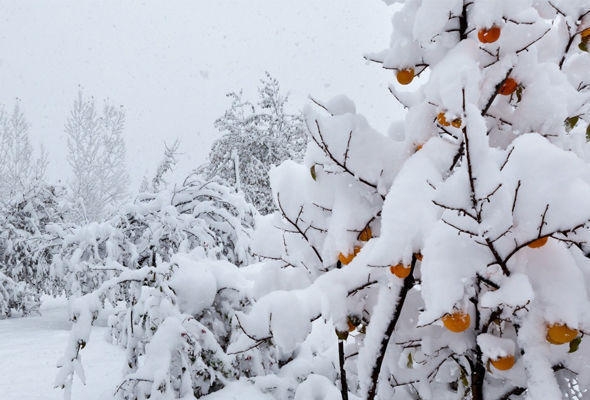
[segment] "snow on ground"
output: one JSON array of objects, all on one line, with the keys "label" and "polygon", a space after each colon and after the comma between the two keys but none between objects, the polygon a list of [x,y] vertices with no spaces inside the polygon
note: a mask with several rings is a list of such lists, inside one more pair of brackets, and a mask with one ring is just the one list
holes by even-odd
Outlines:
[{"label": "snow on ground", "polygon": [[[52,400],[63,399],[63,390],[53,388],[56,371],[56,363],[62,353],[69,334],[69,327],[67,305],[64,299],[47,299],[41,309],[41,316],[0,320],[0,400]],[[76,377],[72,392],[72,399],[97,400],[112,399],[113,388],[117,386],[124,360],[123,350],[105,341],[106,327],[95,327],[89,342],[82,354],[83,360],[86,370],[87,385],[85,387]]]}]

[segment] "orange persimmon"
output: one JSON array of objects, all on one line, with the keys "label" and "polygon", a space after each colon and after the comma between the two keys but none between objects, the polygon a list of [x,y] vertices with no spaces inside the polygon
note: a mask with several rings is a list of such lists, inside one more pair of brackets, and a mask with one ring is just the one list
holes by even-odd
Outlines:
[{"label": "orange persimmon", "polygon": [[402,263],[398,263],[398,264],[390,266],[390,272],[396,276],[401,279],[404,279],[409,276],[411,271],[411,267],[407,266]]},{"label": "orange persimmon", "polygon": [[343,255],[345,254],[341,253],[338,255],[338,260],[344,265],[346,265],[350,263],[359,252],[360,252],[361,248],[360,246],[355,246],[353,251],[354,252],[349,254]]},{"label": "orange persimmon", "polygon": [[405,68],[407,69],[402,69],[397,71],[396,76],[398,82],[403,85],[407,85],[407,84],[411,83],[415,75],[415,72],[413,68]]},{"label": "orange persimmon", "polygon": [[579,333],[577,329],[571,328],[564,324],[554,323],[547,327],[546,339],[549,343],[557,345],[568,343],[575,339]]},{"label": "orange persimmon", "polygon": [[496,25],[491,26],[493,27],[487,28],[483,28],[478,31],[478,38],[481,43],[492,43],[498,40],[500,36],[501,32],[501,28]]},{"label": "orange persimmon", "polygon": [[502,357],[492,360],[490,360],[491,365],[498,370],[503,371],[505,371],[511,369],[515,363],[515,359],[514,355],[507,355],[509,356]]},{"label": "orange persimmon", "polygon": [[498,90],[498,94],[503,95],[511,95],[516,89],[518,85],[517,81],[510,77],[509,77],[504,80],[504,81]]},{"label": "orange persimmon", "polygon": [[457,311],[447,314],[442,317],[442,321],[445,327],[452,332],[459,333],[464,331],[468,329],[470,325],[470,315],[463,311]]},{"label": "orange persimmon", "polygon": [[548,236],[544,236],[535,240],[528,244],[528,247],[533,248],[538,248],[543,246],[547,243],[548,239]]}]

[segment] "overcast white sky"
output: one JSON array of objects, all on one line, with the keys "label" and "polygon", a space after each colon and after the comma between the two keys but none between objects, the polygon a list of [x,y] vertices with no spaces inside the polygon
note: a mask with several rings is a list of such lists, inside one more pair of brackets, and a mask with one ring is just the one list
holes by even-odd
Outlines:
[{"label": "overcast white sky", "polygon": [[343,92],[357,102],[357,109],[364,113],[375,126],[383,131],[398,111],[398,106],[385,89],[393,77],[391,73],[363,61],[362,54],[384,48],[389,42],[391,9],[379,0],[218,0],[106,1],[72,0],[66,1],[0,0],[0,102],[10,109],[18,97],[31,127],[31,135],[36,145],[43,143],[50,155],[49,177],[54,181],[68,176],[63,126],[79,87],[101,101],[108,97],[116,104],[124,105],[127,115],[126,139],[130,172],[136,185],[144,174],[152,174],[161,156],[164,142],[180,138],[184,158],[180,171],[188,171],[204,162],[210,145],[217,133],[212,123],[229,105],[224,93],[242,88],[254,99],[259,80],[266,69],[280,81],[282,88],[290,92],[293,105],[300,109],[309,94],[324,99]]}]

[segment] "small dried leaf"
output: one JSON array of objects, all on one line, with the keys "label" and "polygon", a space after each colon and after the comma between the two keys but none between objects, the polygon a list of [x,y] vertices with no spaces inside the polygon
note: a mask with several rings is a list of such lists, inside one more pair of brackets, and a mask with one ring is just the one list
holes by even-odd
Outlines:
[{"label": "small dried leaf", "polygon": [[349,332],[347,331],[340,331],[336,329],[336,334],[338,338],[338,339],[343,341],[347,339],[349,334]]},{"label": "small dried leaf", "polygon": [[517,102],[520,102],[522,100],[522,96],[523,88],[520,84],[516,89],[515,92],[517,98]]},{"label": "small dried leaf", "polygon": [[579,120],[579,116],[572,116],[574,117],[570,117],[565,120],[565,127],[567,132],[569,132],[575,127]]},{"label": "small dried leaf", "polygon": [[573,353],[577,351],[582,340],[582,337],[580,336],[569,342],[569,353]]},{"label": "small dried leaf", "polygon": [[315,164],[310,167],[310,173],[313,180],[315,181],[317,178],[315,167],[316,166]]},{"label": "small dried leaf", "polygon": [[469,382],[467,376],[467,374],[464,368],[461,368],[461,372],[460,379],[463,386],[463,387],[468,388],[469,386]]}]

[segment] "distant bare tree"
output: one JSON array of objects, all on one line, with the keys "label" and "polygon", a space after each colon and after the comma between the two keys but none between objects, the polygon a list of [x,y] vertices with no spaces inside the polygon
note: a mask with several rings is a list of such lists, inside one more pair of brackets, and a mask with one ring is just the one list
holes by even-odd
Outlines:
[{"label": "distant bare tree", "polygon": [[68,161],[73,171],[74,177],[70,185],[72,194],[79,207],[79,219],[89,221],[98,220],[106,216],[108,212],[125,197],[128,183],[128,176],[125,164],[126,149],[122,134],[125,123],[125,113],[121,107],[116,107],[106,102],[100,115],[96,111],[94,98],[85,99],[80,91],[64,128],[68,136]]},{"label": "distant bare tree", "polygon": [[6,112],[4,108],[0,106],[0,199],[4,202],[9,201],[33,188],[37,183],[43,179],[47,164],[47,158],[45,152],[41,150],[41,155],[36,159],[32,157],[33,149],[29,137],[29,128],[18,102],[14,106],[12,113]]}]

